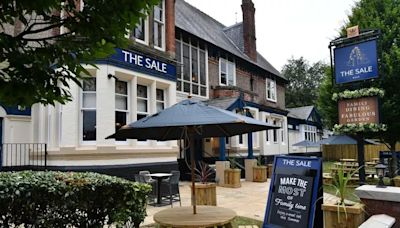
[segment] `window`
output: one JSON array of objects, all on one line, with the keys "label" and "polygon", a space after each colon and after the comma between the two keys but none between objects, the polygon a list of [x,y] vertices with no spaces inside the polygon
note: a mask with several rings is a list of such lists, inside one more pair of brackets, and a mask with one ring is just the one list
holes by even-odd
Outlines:
[{"label": "window", "polygon": [[220,58],[220,85],[232,86],[236,85],[235,74],[235,63],[232,61],[227,60],[223,58]]},{"label": "window", "polygon": [[165,31],[165,22],[164,24],[165,18],[164,1],[161,1],[159,4],[154,7],[153,14],[154,15],[153,20],[154,20],[153,25],[153,41],[154,47],[162,49],[164,49]]},{"label": "window", "polygon": [[[149,102],[148,97],[148,87],[143,85],[137,85],[137,120],[139,120],[149,115],[149,110],[148,106]],[[144,140],[138,140],[141,141],[146,141]]]},{"label": "window", "polygon": [[144,18],[141,18],[139,22],[135,28],[132,35],[135,39],[143,42],[147,43],[146,40],[146,29],[147,29],[146,25],[145,20]]},{"label": "window", "polygon": [[[122,126],[126,125],[129,111],[128,108],[128,83],[124,81],[122,81],[116,80],[115,85],[115,131],[119,130]],[[125,141],[127,140],[115,139],[118,141]]]},{"label": "window", "polygon": [[[276,143],[278,142],[278,129],[273,129],[273,142]],[[275,119],[273,122],[274,127],[275,126],[277,126],[277,122]]]},{"label": "window", "polygon": [[96,78],[91,78],[83,81],[82,90],[82,103],[81,107],[82,119],[82,141],[96,141]]},{"label": "window", "polygon": [[266,99],[272,101],[276,102],[276,83],[275,81],[270,79],[266,79]]},{"label": "window", "polygon": [[135,39],[137,42],[142,43],[148,45],[150,40],[156,49],[164,50],[165,46],[165,2],[166,1],[162,0],[158,5],[154,6],[153,11],[152,17],[142,18],[136,26],[134,30],[132,31],[131,38]]},{"label": "window", "polygon": [[281,126],[280,131],[281,139],[281,143],[284,143],[285,141],[285,131],[284,124],[284,120],[281,120],[280,123],[280,128]]},{"label": "window", "polygon": [[[266,141],[269,142],[270,142],[270,135],[269,137],[270,133],[271,130],[266,130]],[[269,119],[267,118],[265,121],[266,123],[270,123]]]},{"label": "window", "polygon": [[316,142],[317,140],[317,128],[315,126],[305,125],[304,126],[304,136],[305,140],[310,140],[308,141]]},{"label": "window", "polygon": [[193,95],[207,97],[207,69],[206,65],[207,59],[206,50],[204,45],[200,45],[197,41],[188,40],[188,43],[187,43],[180,39],[176,39],[176,56],[178,64],[177,73],[177,91],[179,91]]},{"label": "window", "polygon": [[157,109],[156,111],[158,112],[164,109],[165,107],[165,95],[164,90],[160,89],[156,89],[156,109]]}]

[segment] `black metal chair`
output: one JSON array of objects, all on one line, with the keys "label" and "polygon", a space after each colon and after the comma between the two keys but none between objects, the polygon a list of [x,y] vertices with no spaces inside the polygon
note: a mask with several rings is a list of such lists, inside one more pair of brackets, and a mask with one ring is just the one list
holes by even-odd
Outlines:
[{"label": "black metal chair", "polygon": [[163,181],[161,186],[161,190],[163,197],[164,197],[170,201],[171,207],[173,207],[173,202],[175,202],[179,201],[180,207],[181,205],[181,199],[180,195],[179,186],[180,172],[178,171],[171,171],[172,176],[167,180],[169,181]]}]

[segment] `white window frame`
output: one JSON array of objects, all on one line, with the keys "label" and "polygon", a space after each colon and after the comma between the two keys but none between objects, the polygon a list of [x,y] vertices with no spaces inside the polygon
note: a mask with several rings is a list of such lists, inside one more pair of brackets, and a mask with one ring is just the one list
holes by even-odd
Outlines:
[{"label": "white window frame", "polygon": [[[272,141],[274,144],[278,144],[279,142],[279,133],[278,129],[273,129],[272,132]],[[275,118],[272,120],[272,124],[275,126],[279,126],[279,119]],[[275,131],[276,133],[276,137],[274,137]]]},{"label": "white window frame", "polygon": [[[158,103],[162,103],[163,104],[163,108],[162,110],[166,108],[166,90],[161,88],[156,88],[156,98],[155,96],[156,104],[156,112],[160,112],[157,109],[157,105]],[[163,93],[163,100],[158,100],[157,97],[157,90],[161,90]]]},{"label": "white window frame", "polygon": [[[147,112],[142,112],[138,110],[138,106],[137,104],[136,110],[136,117],[137,119],[137,115],[144,115],[149,116],[150,114],[150,99],[149,97],[151,96],[150,91],[150,87],[149,85],[137,83],[136,87],[141,86],[145,86],[147,90],[147,97],[145,98],[140,97],[136,94],[137,103],[138,103],[138,100],[146,100],[147,102],[146,101],[147,108]],[[148,145],[150,141],[149,140],[141,141],[137,140],[137,145]],[[137,89],[136,90],[137,92]]]},{"label": "white window frame", "polygon": [[[138,38],[135,37],[133,33],[131,36],[134,40],[135,39],[136,42],[139,43],[146,45],[149,45],[149,21],[148,16],[145,18],[143,18],[144,26],[144,40],[142,40]],[[131,32],[134,33],[134,31]]]},{"label": "white window frame", "polygon": [[[83,140],[83,111],[96,111],[96,127],[97,125],[97,83],[98,85],[97,79],[98,78],[94,77],[96,81],[96,91],[84,91],[82,87],[80,90],[80,115],[79,120],[80,118],[79,131],[79,141],[81,145],[96,145],[97,137],[97,128],[96,131],[96,140]],[[83,99],[84,93],[91,94],[93,94],[93,92],[96,96],[96,103],[95,108],[84,108],[83,105]]]},{"label": "white window frame", "polygon": [[[266,131],[266,136],[265,140],[267,144],[270,144],[271,142],[271,137],[272,139],[270,132],[272,132],[272,130],[266,130],[265,133]],[[270,118],[266,117],[268,118],[265,118],[265,122],[268,124],[271,124]]]},{"label": "white window frame", "polygon": [[[302,139],[307,140],[314,142],[318,141],[317,138],[317,127],[312,125],[303,125]],[[308,134],[311,137],[307,137]]]},{"label": "white window frame", "polygon": [[[165,20],[165,1],[163,0],[161,0],[162,10],[162,21],[157,20],[154,16],[154,9],[153,12],[153,33],[152,31],[153,36],[152,37],[153,41],[154,48],[163,51],[165,51],[165,29],[166,25]],[[155,44],[154,40],[155,38],[155,34],[154,32],[155,28],[154,24],[157,23],[163,24],[162,25],[162,30],[161,43],[161,47],[157,46],[154,45]],[[156,5],[155,7],[157,7]]]},{"label": "white window frame", "polygon": [[[175,40],[180,43],[180,58],[182,62],[178,62],[178,66],[181,70],[181,75],[177,75],[177,83],[181,83],[181,90],[177,90],[177,92],[186,94],[190,95],[194,97],[204,98],[208,99],[209,95],[209,91],[208,86],[209,82],[208,77],[208,52],[206,44],[204,44],[204,49],[201,49],[199,44],[192,44],[192,40],[190,39],[189,38],[189,43],[184,42],[181,36],[180,38]],[[183,59],[183,44],[188,45],[189,49],[189,65],[190,65],[189,69],[190,81],[185,80],[183,76],[184,72]],[[192,49],[193,47],[197,49],[198,58],[197,61],[198,75],[199,79],[198,83],[193,83],[192,80]],[[201,84],[200,73],[200,53],[204,51],[205,73],[205,85]],[[199,94],[193,94],[192,90],[193,88],[193,84],[195,84],[199,86]],[[190,85],[190,91],[189,93],[184,91],[184,83],[189,83]],[[206,89],[206,95],[204,96],[201,95],[201,89],[202,87]]]},{"label": "white window frame", "polygon": [[[269,101],[276,102],[277,100],[277,95],[276,80],[271,79],[267,78],[266,79],[266,99]],[[270,91],[271,96],[269,98],[268,92]],[[271,89],[272,86],[269,85],[273,84],[273,89],[272,87]],[[274,96],[271,95],[273,94]]]},{"label": "white window frame", "polygon": [[[127,99],[127,108],[126,110],[118,109],[115,105],[115,110],[114,114],[116,114],[117,110],[119,112],[125,112],[126,116],[126,123],[129,123],[130,121],[130,96],[130,88],[131,86],[129,81],[122,80],[118,79],[118,81],[122,81],[126,83],[127,87],[127,94],[120,94],[115,91],[115,101],[116,103],[116,98],[117,96],[126,97]],[[128,143],[128,141],[126,140],[115,140],[115,144],[120,145],[127,145]],[[115,82],[116,84],[116,81]],[[115,90],[115,87],[114,88]],[[116,120],[115,121],[116,123]]]},{"label": "white window frame", "polygon": [[[219,59],[219,76],[218,74],[219,80],[219,85],[224,86],[236,86],[236,65],[235,61],[229,61],[227,58],[221,57]],[[226,70],[225,68],[226,76],[226,82],[224,85],[221,81],[221,64],[222,60],[226,62]],[[233,65],[233,85],[231,85],[229,84],[228,65],[231,64]]]}]

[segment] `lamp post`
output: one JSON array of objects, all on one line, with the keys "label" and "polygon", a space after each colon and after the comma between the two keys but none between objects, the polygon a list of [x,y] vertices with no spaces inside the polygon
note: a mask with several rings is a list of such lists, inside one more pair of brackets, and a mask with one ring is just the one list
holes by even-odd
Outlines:
[{"label": "lamp post", "polygon": [[378,179],[378,183],[376,187],[380,188],[384,188],[386,187],[383,181],[384,173],[385,175],[385,170],[387,167],[387,166],[380,163],[375,166],[375,167],[377,175],[379,180]]}]

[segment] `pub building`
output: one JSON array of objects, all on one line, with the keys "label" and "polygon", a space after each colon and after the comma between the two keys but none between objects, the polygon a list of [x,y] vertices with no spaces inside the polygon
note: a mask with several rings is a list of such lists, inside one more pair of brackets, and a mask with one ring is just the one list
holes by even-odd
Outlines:
[{"label": "pub building", "polygon": [[[287,80],[256,50],[255,10],[252,0],[242,0],[243,21],[230,26],[225,26],[203,12],[182,0],[162,0],[145,19],[141,20],[130,36],[131,44],[127,49],[117,49],[115,54],[106,59],[96,60],[96,68],[86,65],[90,79],[83,81],[83,88],[71,83],[70,88],[73,100],[63,105],[47,106],[36,104],[19,115],[10,114],[0,106],[0,119],[3,124],[2,138],[4,143],[45,143],[48,152],[47,161],[47,169],[64,170],[81,170],[96,171],[130,178],[140,170],[161,171],[169,171],[179,169],[178,163],[185,155],[181,148],[180,142],[171,141],[104,139],[126,124],[155,113],[190,96],[194,99],[203,100],[211,105],[252,117],[282,127],[278,129],[227,138],[212,138],[199,141],[199,158],[222,158],[238,154],[245,158],[249,152],[269,157],[275,155],[288,153],[287,111],[285,107],[285,87]],[[7,160],[3,156],[3,167]]]}]

